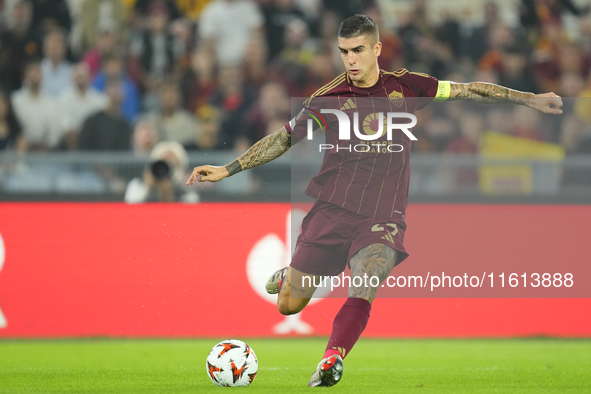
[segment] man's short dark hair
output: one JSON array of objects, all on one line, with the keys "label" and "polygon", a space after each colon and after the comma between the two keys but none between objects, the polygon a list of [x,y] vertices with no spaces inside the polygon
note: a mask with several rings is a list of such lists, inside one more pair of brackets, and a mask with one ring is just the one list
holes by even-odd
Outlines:
[{"label": "man's short dark hair", "polygon": [[377,25],[370,17],[362,14],[356,14],[342,21],[339,27],[338,36],[342,38],[354,38],[363,35],[367,35],[369,39],[374,41],[376,44],[379,40],[379,33]]}]

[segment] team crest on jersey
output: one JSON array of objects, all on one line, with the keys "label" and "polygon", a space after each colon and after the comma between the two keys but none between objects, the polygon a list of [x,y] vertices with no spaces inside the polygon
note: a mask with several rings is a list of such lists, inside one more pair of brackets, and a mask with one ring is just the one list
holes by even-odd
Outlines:
[{"label": "team crest on jersey", "polygon": [[403,93],[395,90],[394,90],[388,95],[389,99],[392,104],[398,107],[401,107],[403,103],[404,99]]}]

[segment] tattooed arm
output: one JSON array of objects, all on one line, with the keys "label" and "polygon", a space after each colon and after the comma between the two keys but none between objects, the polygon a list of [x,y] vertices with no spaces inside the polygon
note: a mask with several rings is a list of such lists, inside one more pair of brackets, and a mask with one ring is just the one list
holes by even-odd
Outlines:
[{"label": "tattooed arm", "polygon": [[[282,129],[273,134],[269,135],[258,141],[246,152],[238,158],[225,166],[206,166],[195,167],[192,174],[185,184],[190,185],[197,181],[202,182],[207,181],[216,182],[222,179],[233,175],[241,171],[262,165],[277,158],[290,149],[292,142],[292,137],[283,126]],[[294,138],[294,144],[298,141]]]},{"label": "tattooed arm", "polygon": [[495,84],[480,82],[472,82],[470,83],[451,83],[449,98],[451,100],[465,99],[481,103],[495,104],[500,103],[512,103],[531,107],[545,113],[561,114],[562,101],[560,97],[553,93],[537,94],[510,89]]}]

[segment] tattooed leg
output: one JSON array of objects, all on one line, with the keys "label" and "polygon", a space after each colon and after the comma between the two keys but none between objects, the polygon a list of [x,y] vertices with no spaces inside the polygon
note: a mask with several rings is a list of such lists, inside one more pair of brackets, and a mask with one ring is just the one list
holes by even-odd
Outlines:
[{"label": "tattooed leg", "polygon": [[277,304],[279,312],[285,315],[289,315],[298,313],[306,307],[323,277],[318,275],[311,275],[303,273],[291,267],[289,267],[283,280],[281,289],[279,293]]},{"label": "tattooed leg", "polygon": [[[396,264],[397,258],[397,251],[386,245],[377,243],[366,247],[357,252],[351,259],[349,263],[351,270],[351,285],[349,288],[348,296],[352,298],[359,298],[367,300],[371,303],[375,298],[379,286],[389,275]],[[376,287],[371,285],[370,280],[372,276],[379,278],[379,283]],[[353,285],[356,277],[361,278],[355,281],[362,284],[357,287]]]}]

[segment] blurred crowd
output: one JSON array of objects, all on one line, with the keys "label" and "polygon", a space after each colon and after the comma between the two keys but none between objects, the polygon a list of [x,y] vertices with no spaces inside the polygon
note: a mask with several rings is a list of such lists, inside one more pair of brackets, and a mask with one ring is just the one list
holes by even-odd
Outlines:
[{"label": "blurred crowd", "polygon": [[[307,97],[343,71],[336,40],[339,21],[355,13],[366,13],[379,24],[383,51],[379,60],[381,68],[391,71],[402,67],[458,82],[485,81],[536,93],[552,91],[565,97],[591,97],[591,18],[588,10],[569,0],[515,0],[514,9],[520,15],[518,24],[511,27],[501,20],[496,1],[482,2],[483,24],[475,25],[461,15],[434,15],[429,5],[439,0],[409,0],[409,12],[398,16],[396,26],[386,22],[382,0],[0,0],[0,151],[124,151],[147,158],[159,142],[175,142],[187,151],[235,150],[243,151],[258,139],[281,128],[290,117],[292,97]],[[567,101],[564,117],[550,124],[526,108],[494,106],[486,115],[477,116],[453,106],[429,106],[421,112],[414,150],[425,152],[477,153],[482,132],[488,129],[520,137],[563,145],[567,153],[591,153],[591,98]],[[577,16],[576,35],[563,27],[563,14]]]}]

